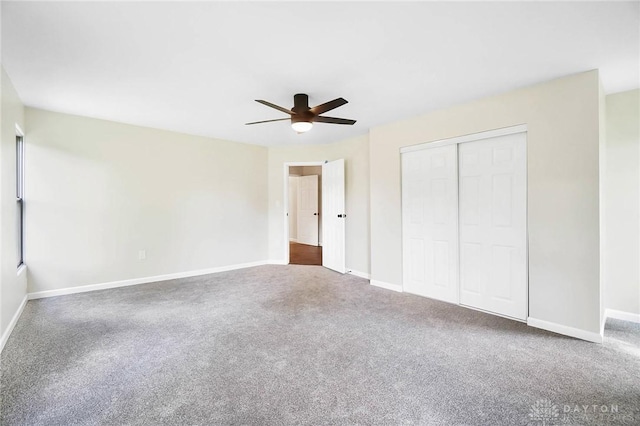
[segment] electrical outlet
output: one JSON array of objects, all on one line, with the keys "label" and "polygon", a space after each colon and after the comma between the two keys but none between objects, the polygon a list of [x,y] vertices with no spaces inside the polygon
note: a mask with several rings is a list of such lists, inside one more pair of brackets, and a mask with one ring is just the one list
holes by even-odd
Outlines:
[{"label": "electrical outlet", "polygon": [[141,249],[140,251],[139,249],[138,256],[139,260],[141,261],[146,259],[146,251],[145,249]]}]

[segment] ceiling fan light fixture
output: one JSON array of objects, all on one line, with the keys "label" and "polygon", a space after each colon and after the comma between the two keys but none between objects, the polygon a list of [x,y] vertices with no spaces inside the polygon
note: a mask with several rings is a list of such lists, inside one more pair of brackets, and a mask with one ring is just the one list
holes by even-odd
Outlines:
[{"label": "ceiling fan light fixture", "polygon": [[250,122],[244,124],[250,125],[290,120],[293,130],[299,134],[311,130],[314,122],[318,122],[331,124],[352,125],[356,123],[356,120],[323,116],[322,114],[337,108],[349,102],[343,98],[337,98],[331,101],[310,108],[308,104],[308,95],[304,94],[296,94],[294,97],[294,106],[290,109],[276,105],[265,100],[255,100],[259,103],[289,115],[289,118],[284,118]]},{"label": "ceiling fan light fixture", "polygon": [[291,126],[292,126],[293,130],[297,132],[298,133],[303,133],[309,131],[313,126],[312,122],[306,121],[295,121],[297,122],[293,122]]}]

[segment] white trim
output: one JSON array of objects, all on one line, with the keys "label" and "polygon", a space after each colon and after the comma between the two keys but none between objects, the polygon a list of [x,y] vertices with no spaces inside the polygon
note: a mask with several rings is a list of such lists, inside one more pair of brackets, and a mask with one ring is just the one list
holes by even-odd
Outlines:
[{"label": "white trim", "polygon": [[528,316],[527,321],[527,325],[545,330],[564,335],[596,343],[603,343],[603,336],[600,334],[595,332],[591,332],[576,328],[534,318]]},{"label": "white trim", "polygon": [[296,243],[298,242],[296,238],[289,238],[290,243],[291,242],[295,242]]},{"label": "white trim", "polygon": [[323,161],[319,161],[299,162],[286,162],[284,163],[286,167],[293,166],[293,167],[300,166],[322,166],[327,160],[321,160]]},{"label": "white trim", "polygon": [[403,288],[402,285],[388,283],[376,280],[370,280],[370,285],[374,286],[398,292],[403,292]]},{"label": "white trim", "polygon": [[410,152],[440,146],[469,142],[513,134],[527,132],[527,125],[525,124],[502,128],[476,133],[429,142],[406,146],[400,148],[400,153]]},{"label": "white trim", "polygon": [[640,323],[640,314],[633,313],[622,311],[607,308],[605,311],[605,323],[607,318],[609,318],[626,321],[637,323]]},{"label": "white trim", "polygon": [[15,125],[15,129],[16,135],[24,138],[24,132],[21,128],[16,122]]},{"label": "white trim", "polygon": [[14,315],[9,323],[7,328],[0,339],[0,354],[5,346],[13,330],[25,307],[29,296],[25,295],[18,309]]},{"label": "white trim", "polygon": [[349,270],[347,267],[347,273],[355,276],[369,280],[370,280],[370,274],[354,270]]},{"label": "white trim", "polygon": [[271,259],[266,262],[266,264],[275,265],[288,265],[289,263],[290,262],[285,262],[281,259]]},{"label": "white trim", "polygon": [[270,262],[266,261],[259,261],[198,270],[146,277],[94,284],[51,290],[29,293],[28,296],[29,300],[73,294],[101,290],[142,284],[169,280],[210,274],[264,265]]}]

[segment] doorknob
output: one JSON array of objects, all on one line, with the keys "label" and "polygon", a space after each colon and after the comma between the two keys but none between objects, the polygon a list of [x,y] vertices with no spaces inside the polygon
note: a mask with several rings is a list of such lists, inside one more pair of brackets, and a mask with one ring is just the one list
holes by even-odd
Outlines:
[{"label": "doorknob", "polygon": [[314,216],[317,216],[318,214],[319,213],[314,213]]}]

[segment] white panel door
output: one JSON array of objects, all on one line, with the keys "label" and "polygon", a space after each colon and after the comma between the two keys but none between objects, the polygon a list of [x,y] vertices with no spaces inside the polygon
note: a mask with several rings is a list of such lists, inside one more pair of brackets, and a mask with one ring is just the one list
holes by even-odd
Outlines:
[{"label": "white panel door", "polygon": [[402,201],[403,223],[403,291],[455,303],[458,303],[457,224],[457,161],[456,144],[442,147],[424,149],[402,154]]},{"label": "white panel door", "polygon": [[298,215],[297,210],[298,188],[298,176],[289,176],[288,180],[289,198],[289,209],[287,214],[289,223],[289,239],[297,242],[297,217]]},{"label": "white panel door", "polygon": [[322,169],[322,218],[323,230],[322,234],[323,248],[322,258],[323,266],[341,273],[346,273],[345,232],[345,222],[346,218],[345,205],[345,164],[343,159],[333,161],[323,164]]},{"label": "white panel door", "polygon": [[318,209],[318,175],[311,175],[309,176],[302,176],[298,178],[298,195],[297,200],[298,204],[297,214],[298,212],[297,225],[297,242],[299,243],[318,246],[318,238],[319,234],[318,227],[319,214]]},{"label": "white panel door", "polygon": [[526,206],[526,133],[519,133],[472,142],[459,144],[459,179],[460,287],[460,303],[469,306],[514,318],[525,320],[527,315],[527,291]]}]

